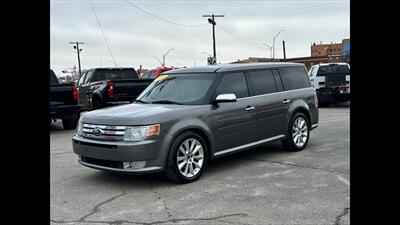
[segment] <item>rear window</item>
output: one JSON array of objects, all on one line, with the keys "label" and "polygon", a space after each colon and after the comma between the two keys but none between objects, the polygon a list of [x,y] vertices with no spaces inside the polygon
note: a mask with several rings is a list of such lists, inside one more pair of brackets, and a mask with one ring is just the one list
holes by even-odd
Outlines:
[{"label": "rear window", "polygon": [[289,90],[305,88],[310,87],[310,82],[308,76],[304,67],[289,67],[285,68],[281,68],[280,71],[281,76],[282,80],[285,90]]},{"label": "rear window", "polygon": [[272,70],[265,70],[261,71],[252,71],[248,72],[249,75],[249,79],[251,83],[253,88],[252,91],[252,95],[259,95],[273,93],[277,91],[273,75]]},{"label": "rear window", "polygon": [[59,82],[59,81],[53,70],[50,70],[50,84],[58,84]]},{"label": "rear window", "polygon": [[328,65],[320,66],[318,70],[317,76],[325,76],[342,74],[343,75],[350,75],[350,71],[348,66],[346,65],[337,65],[333,64],[335,65]]},{"label": "rear window", "polygon": [[138,77],[136,71],[133,69],[110,69],[112,70],[106,69],[97,69],[95,72],[95,74],[92,79],[93,83],[94,81],[109,80],[114,80],[133,79],[137,79]]}]

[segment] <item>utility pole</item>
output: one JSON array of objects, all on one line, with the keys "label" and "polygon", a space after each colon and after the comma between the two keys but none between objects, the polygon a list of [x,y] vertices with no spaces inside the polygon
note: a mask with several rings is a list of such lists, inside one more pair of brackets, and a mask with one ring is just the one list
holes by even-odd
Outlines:
[{"label": "utility pole", "polygon": [[208,21],[211,25],[212,23],[213,39],[213,57],[216,58],[216,50],[215,33],[215,27],[216,23],[215,21],[215,17],[224,17],[224,15],[218,15],[213,14],[209,15],[203,15],[203,17],[207,17],[211,17],[211,19],[209,18]]},{"label": "utility pole", "polygon": [[286,54],[285,45],[285,41],[284,40],[282,41],[283,45],[283,52],[284,58],[284,62],[286,62]]},{"label": "utility pole", "polygon": [[81,76],[81,68],[80,57],[80,53],[82,50],[83,49],[79,48],[79,44],[83,44],[85,43],[81,42],[75,41],[77,42],[69,42],[70,44],[74,44],[73,48],[77,50],[78,63],[79,71],[79,79]]}]

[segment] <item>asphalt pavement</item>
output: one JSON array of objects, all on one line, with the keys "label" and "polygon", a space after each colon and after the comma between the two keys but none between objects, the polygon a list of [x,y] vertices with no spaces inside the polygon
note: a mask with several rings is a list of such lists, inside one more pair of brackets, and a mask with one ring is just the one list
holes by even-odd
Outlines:
[{"label": "asphalt pavement", "polygon": [[81,166],[72,150],[72,138],[75,132],[63,130],[61,122],[51,123],[51,171],[51,224],[72,224],[87,225],[108,224],[113,225],[146,224],[260,224],[280,225],[309,224],[321,225],[350,224],[350,161],[349,122],[350,110],[348,105],[337,105],[320,109],[319,127],[313,131],[307,148],[300,152],[286,152],[279,143],[274,143],[214,160],[208,166],[202,177],[196,182],[184,185],[178,185],[170,182],[160,174],[146,175],[123,175],[94,170]]}]

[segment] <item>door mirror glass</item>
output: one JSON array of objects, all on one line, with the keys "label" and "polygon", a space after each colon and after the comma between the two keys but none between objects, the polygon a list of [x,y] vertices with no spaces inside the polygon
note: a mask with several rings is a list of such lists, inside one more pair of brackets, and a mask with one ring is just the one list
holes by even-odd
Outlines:
[{"label": "door mirror glass", "polygon": [[232,93],[229,93],[225,94],[219,94],[214,101],[214,105],[215,104],[226,102],[236,102],[237,100],[236,95]]}]

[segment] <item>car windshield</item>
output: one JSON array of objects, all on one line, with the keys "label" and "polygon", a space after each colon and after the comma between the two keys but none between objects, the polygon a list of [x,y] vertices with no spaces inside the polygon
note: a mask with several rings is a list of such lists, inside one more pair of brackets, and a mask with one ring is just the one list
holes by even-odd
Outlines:
[{"label": "car windshield", "polygon": [[333,64],[335,65],[320,66],[317,76],[323,76],[332,75],[341,74],[346,75],[350,75],[350,73],[349,69],[347,65],[337,65]]},{"label": "car windshield", "polygon": [[206,101],[204,99],[210,88],[216,75],[212,73],[204,73],[202,74],[192,74],[166,75],[162,74],[149,85],[136,100],[136,101],[144,103],[161,104],[185,104],[194,105],[205,104]]}]

